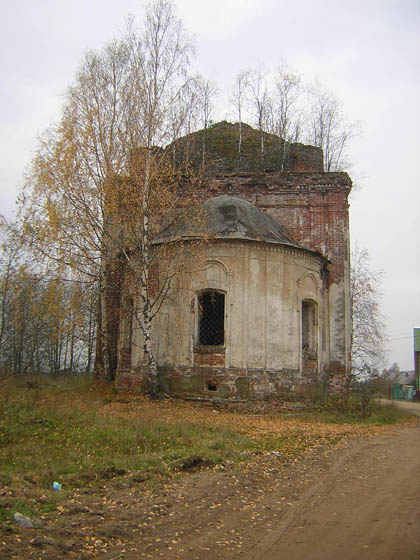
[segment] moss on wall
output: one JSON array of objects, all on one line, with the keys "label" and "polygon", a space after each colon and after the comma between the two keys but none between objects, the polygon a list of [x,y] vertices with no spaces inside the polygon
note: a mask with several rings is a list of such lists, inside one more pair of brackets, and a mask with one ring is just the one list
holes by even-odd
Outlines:
[{"label": "moss on wall", "polygon": [[[222,121],[204,130],[197,131],[174,142],[168,149],[174,153],[176,159],[183,159],[186,153],[194,166],[204,166],[208,174],[220,174],[240,172],[259,172],[306,171],[317,172],[323,171],[322,152],[319,148],[297,144],[290,144],[278,136],[257,130],[242,122],[242,136],[241,151],[239,155],[239,125]],[[262,155],[261,142],[262,135],[264,149]]]}]

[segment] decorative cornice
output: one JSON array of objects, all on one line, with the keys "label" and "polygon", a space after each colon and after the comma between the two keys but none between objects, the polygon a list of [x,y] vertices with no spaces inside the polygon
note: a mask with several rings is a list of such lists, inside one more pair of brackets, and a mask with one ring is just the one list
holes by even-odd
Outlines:
[{"label": "decorative cornice", "polygon": [[233,238],[234,239],[217,239],[213,240],[209,247],[213,246],[222,247],[224,246],[229,247],[233,245],[242,244],[245,246],[251,246],[254,250],[266,252],[271,252],[282,253],[297,257],[303,258],[309,260],[314,260],[320,264],[328,263],[328,259],[321,254],[317,252],[304,248],[295,247],[284,244],[276,244],[257,240],[253,241]]}]

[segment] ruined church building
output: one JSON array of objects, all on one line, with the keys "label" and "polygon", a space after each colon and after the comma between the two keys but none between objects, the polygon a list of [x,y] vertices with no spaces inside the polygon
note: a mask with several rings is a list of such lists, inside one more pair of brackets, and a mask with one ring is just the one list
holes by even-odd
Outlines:
[{"label": "ruined church building", "polygon": [[[292,400],[306,397],[314,382],[325,382],[332,392],[343,389],[350,369],[350,334],[351,330],[348,196],[352,182],[346,172],[324,172],[321,149],[300,144],[290,144],[273,135],[266,134],[263,163],[261,157],[259,132],[243,124],[242,152],[238,171],[238,125],[219,123],[206,131],[206,156],[210,162],[205,192],[206,227],[214,240],[205,247],[204,267],[178,281],[174,295],[166,299],[155,321],[153,333],[154,353],[158,368],[160,389],[170,395],[187,398],[243,402],[276,399]],[[116,350],[116,387],[147,391],[147,379],[143,372],[142,332],[134,324],[126,310],[130,295],[129,281],[123,278],[120,298],[119,335]],[[199,145],[204,132],[195,133]],[[185,138],[178,141],[180,147]]]}]

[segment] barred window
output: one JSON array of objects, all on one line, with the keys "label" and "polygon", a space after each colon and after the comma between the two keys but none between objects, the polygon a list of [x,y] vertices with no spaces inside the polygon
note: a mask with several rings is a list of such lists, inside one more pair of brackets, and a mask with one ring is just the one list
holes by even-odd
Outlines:
[{"label": "barred window", "polygon": [[207,290],[198,295],[198,344],[204,346],[220,346],[224,344],[224,335],[225,297],[224,293],[212,290]]},{"label": "barred window", "polygon": [[315,302],[308,300],[302,300],[302,312],[301,316],[302,324],[302,347],[304,355],[316,355],[317,349],[316,338],[317,326],[317,305]]}]

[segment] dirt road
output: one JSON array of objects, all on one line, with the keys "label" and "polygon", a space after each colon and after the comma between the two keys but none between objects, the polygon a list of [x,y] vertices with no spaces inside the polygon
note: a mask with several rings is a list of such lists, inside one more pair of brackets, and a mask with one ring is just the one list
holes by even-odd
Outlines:
[{"label": "dirt road", "polygon": [[385,399],[381,399],[382,404],[386,405],[391,403],[395,406],[404,410],[410,414],[418,416],[420,416],[420,402],[408,401],[402,401]]},{"label": "dirt road", "polygon": [[286,467],[276,455],[263,456],[251,464],[246,472],[228,464],[216,471],[211,469],[189,474],[154,490],[145,490],[141,484],[128,484],[126,480],[112,481],[101,488],[85,488],[71,495],[56,518],[48,518],[37,528],[18,531],[1,537],[0,559],[77,559],[136,560],[144,558],[198,560],[232,559],[261,560],[420,560],[420,424],[407,428],[395,429],[393,433],[349,441],[332,451],[322,450]]},{"label": "dirt road", "polygon": [[331,559],[350,560],[354,559],[379,560],[420,559],[420,489],[418,483],[420,464],[420,428],[392,436],[377,438],[353,447],[335,460],[331,468],[321,476],[317,485],[306,490],[291,508],[291,512],[280,520],[273,529],[273,533],[260,540],[253,551],[242,557],[250,559],[326,560]]},{"label": "dirt road", "polygon": [[[336,560],[409,560],[420,559],[420,487],[418,483],[420,470],[420,427],[387,436],[376,437],[363,442],[354,443],[345,450],[334,452],[325,463],[314,462],[312,472],[289,473],[292,490],[284,483],[267,492],[254,508],[244,511],[222,507],[215,522],[224,532],[211,531],[203,529],[200,535],[183,539],[184,558],[210,559],[215,557],[254,560]],[[231,543],[222,550],[216,545],[224,539]],[[165,558],[182,558],[175,552]]]}]

